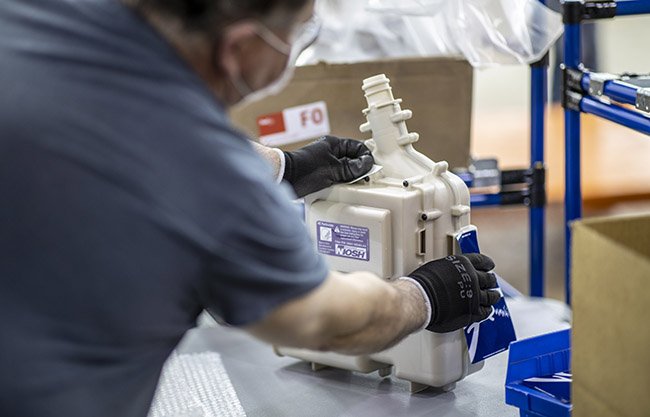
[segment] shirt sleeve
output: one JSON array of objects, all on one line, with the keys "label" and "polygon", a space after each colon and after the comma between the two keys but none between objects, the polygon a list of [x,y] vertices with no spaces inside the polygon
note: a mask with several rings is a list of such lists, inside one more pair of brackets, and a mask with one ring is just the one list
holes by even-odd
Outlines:
[{"label": "shirt sleeve", "polygon": [[220,206],[221,225],[218,240],[218,246],[209,264],[207,304],[209,310],[230,324],[240,326],[260,320],[273,309],[288,301],[307,293],[321,284],[328,275],[328,268],[322,256],[316,252],[315,246],[306,228],[301,211],[291,200],[290,189],[287,185],[275,183],[270,175],[257,175],[257,170],[252,168],[239,179],[230,179],[238,182],[237,191],[224,194]]}]

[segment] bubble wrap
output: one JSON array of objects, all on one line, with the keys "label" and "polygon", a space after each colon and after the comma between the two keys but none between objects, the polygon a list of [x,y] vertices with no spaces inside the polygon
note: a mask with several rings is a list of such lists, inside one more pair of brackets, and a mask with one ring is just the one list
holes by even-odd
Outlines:
[{"label": "bubble wrap", "polygon": [[179,354],[175,352],[170,357],[164,366],[158,386],[148,417],[245,417],[246,415],[228,376],[218,353],[210,352],[186,354]]}]

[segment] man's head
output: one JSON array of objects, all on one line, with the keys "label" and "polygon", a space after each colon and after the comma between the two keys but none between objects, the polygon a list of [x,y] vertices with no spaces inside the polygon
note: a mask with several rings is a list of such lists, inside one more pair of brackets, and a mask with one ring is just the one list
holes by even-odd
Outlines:
[{"label": "man's head", "polygon": [[281,77],[287,67],[293,45],[303,26],[313,15],[314,0],[124,0],[136,6],[176,48],[211,86],[216,94],[228,105],[234,105],[250,93],[263,89]]}]

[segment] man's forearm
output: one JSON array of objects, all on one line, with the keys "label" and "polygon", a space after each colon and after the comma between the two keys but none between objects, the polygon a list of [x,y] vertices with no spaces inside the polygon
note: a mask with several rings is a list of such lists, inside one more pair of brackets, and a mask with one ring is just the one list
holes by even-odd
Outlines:
[{"label": "man's forearm", "polygon": [[[426,315],[424,300],[421,292],[414,284],[404,281],[398,281],[387,285],[390,294],[377,300],[373,300],[373,312],[369,315],[370,319],[364,326],[348,334],[339,334],[334,336],[325,349],[347,354],[358,354],[370,352],[381,351],[393,346],[423,325]],[[350,320],[347,316],[342,320]]]},{"label": "man's forearm", "polygon": [[389,283],[372,274],[363,272],[347,274],[332,272],[326,281],[319,287],[307,295],[283,305],[261,322],[248,328],[250,332],[264,340],[275,344],[319,350],[330,350],[347,354],[369,353],[383,350],[392,346],[423,325],[427,314],[423,295],[415,284],[405,281]]},{"label": "man's forearm", "polygon": [[277,149],[268,147],[255,142],[252,142],[255,149],[258,153],[268,161],[272,168],[273,172],[273,178],[279,178],[284,172],[283,160],[279,153]]}]

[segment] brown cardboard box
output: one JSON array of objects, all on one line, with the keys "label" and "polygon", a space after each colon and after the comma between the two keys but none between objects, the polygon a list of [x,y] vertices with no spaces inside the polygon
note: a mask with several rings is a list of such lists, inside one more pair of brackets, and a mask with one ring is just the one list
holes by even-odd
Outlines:
[{"label": "brown cardboard box", "polygon": [[[364,78],[383,73],[390,79],[395,97],[403,99],[403,109],[412,109],[414,117],[407,122],[409,131],[420,133],[420,139],[414,146],[418,150],[436,161],[445,160],[453,167],[466,167],[469,162],[472,86],[472,67],[465,61],[458,58],[436,58],[388,60],[349,64],[321,64],[297,68],[295,76],[290,85],[280,94],[232,111],[231,115],[234,123],[254,138],[259,136],[257,117],[277,113],[287,108],[322,101],[326,103],[332,135],[362,139],[369,138],[368,134],[361,134],[358,126],[366,121],[361,111],[368,106],[361,87]],[[286,150],[296,149],[310,142],[312,139],[282,146]]]},{"label": "brown cardboard box", "polygon": [[572,269],[572,301],[573,307],[572,356],[573,385],[572,389],[573,417],[650,417],[650,216],[641,216],[594,219],[580,221],[573,224]]}]

